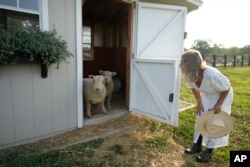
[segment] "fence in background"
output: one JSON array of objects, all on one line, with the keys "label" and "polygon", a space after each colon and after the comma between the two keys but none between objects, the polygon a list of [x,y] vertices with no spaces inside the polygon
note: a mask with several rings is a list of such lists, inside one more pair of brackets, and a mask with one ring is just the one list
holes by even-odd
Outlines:
[{"label": "fence in background", "polygon": [[235,67],[236,66],[250,66],[250,55],[235,55],[231,56],[227,55],[203,55],[203,57],[207,64],[214,67],[219,66],[225,66],[223,67],[231,66]]}]

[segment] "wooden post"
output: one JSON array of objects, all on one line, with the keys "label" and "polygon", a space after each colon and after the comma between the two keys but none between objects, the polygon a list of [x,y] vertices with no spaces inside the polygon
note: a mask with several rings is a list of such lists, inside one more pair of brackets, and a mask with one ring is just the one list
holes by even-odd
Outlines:
[{"label": "wooden post", "polygon": [[250,54],[248,57],[248,66],[250,66]]},{"label": "wooden post", "polygon": [[236,55],[234,55],[233,58],[233,67],[237,66],[236,65]]},{"label": "wooden post", "polygon": [[216,67],[216,55],[214,53],[213,58],[213,67]]},{"label": "wooden post", "polygon": [[227,55],[224,55],[224,67],[228,66],[227,65]]},{"label": "wooden post", "polygon": [[242,55],[241,67],[242,66],[244,66],[244,55]]}]

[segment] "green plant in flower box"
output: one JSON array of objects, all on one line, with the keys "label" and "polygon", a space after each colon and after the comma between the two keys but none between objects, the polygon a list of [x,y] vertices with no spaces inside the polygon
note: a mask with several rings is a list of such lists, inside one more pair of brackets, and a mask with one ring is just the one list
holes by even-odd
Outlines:
[{"label": "green plant in flower box", "polygon": [[1,60],[5,60],[7,59],[11,56],[14,55],[14,47],[11,42],[11,38],[8,32],[4,29],[0,27],[0,62]]},{"label": "green plant in flower box", "polygon": [[73,56],[67,49],[67,45],[66,41],[59,36],[58,38],[55,28],[53,31],[44,31],[31,29],[27,28],[23,28],[17,29],[11,32],[7,31],[0,26],[0,63],[13,63],[24,62],[24,60],[28,62],[38,62],[42,65],[48,68],[49,65],[53,63],[57,63],[58,69],[61,62],[66,62],[69,57]]}]

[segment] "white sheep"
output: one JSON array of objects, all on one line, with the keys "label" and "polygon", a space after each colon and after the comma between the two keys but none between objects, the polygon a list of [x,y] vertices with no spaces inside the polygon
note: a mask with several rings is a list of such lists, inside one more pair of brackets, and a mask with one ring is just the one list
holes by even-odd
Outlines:
[{"label": "white sheep", "polygon": [[87,115],[90,119],[91,115],[91,104],[96,104],[100,102],[103,113],[107,113],[104,105],[106,92],[105,83],[105,77],[101,75],[89,75],[89,78],[83,78],[84,94],[85,107],[87,114]]},{"label": "white sheep", "polygon": [[110,109],[111,107],[110,102],[112,95],[112,94],[114,90],[114,86],[113,77],[117,75],[117,73],[116,72],[106,71],[99,70],[99,73],[105,77],[105,82],[106,92],[106,96],[105,100],[107,105],[107,108]]}]

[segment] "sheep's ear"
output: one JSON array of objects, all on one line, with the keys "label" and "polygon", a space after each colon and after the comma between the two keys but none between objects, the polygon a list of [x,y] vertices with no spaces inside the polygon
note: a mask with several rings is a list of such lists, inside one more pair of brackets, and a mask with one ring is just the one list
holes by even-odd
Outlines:
[{"label": "sheep's ear", "polygon": [[118,74],[116,72],[112,72],[112,76],[116,76]]},{"label": "sheep's ear", "polygon": [[99,69],[99,73],[103,75],[104,75],[104,71],[100,70]]},{"label": "sheep's ear", "polygon": [[89,75],[89,78],[93,79],[94,77],[94,75]]}]

